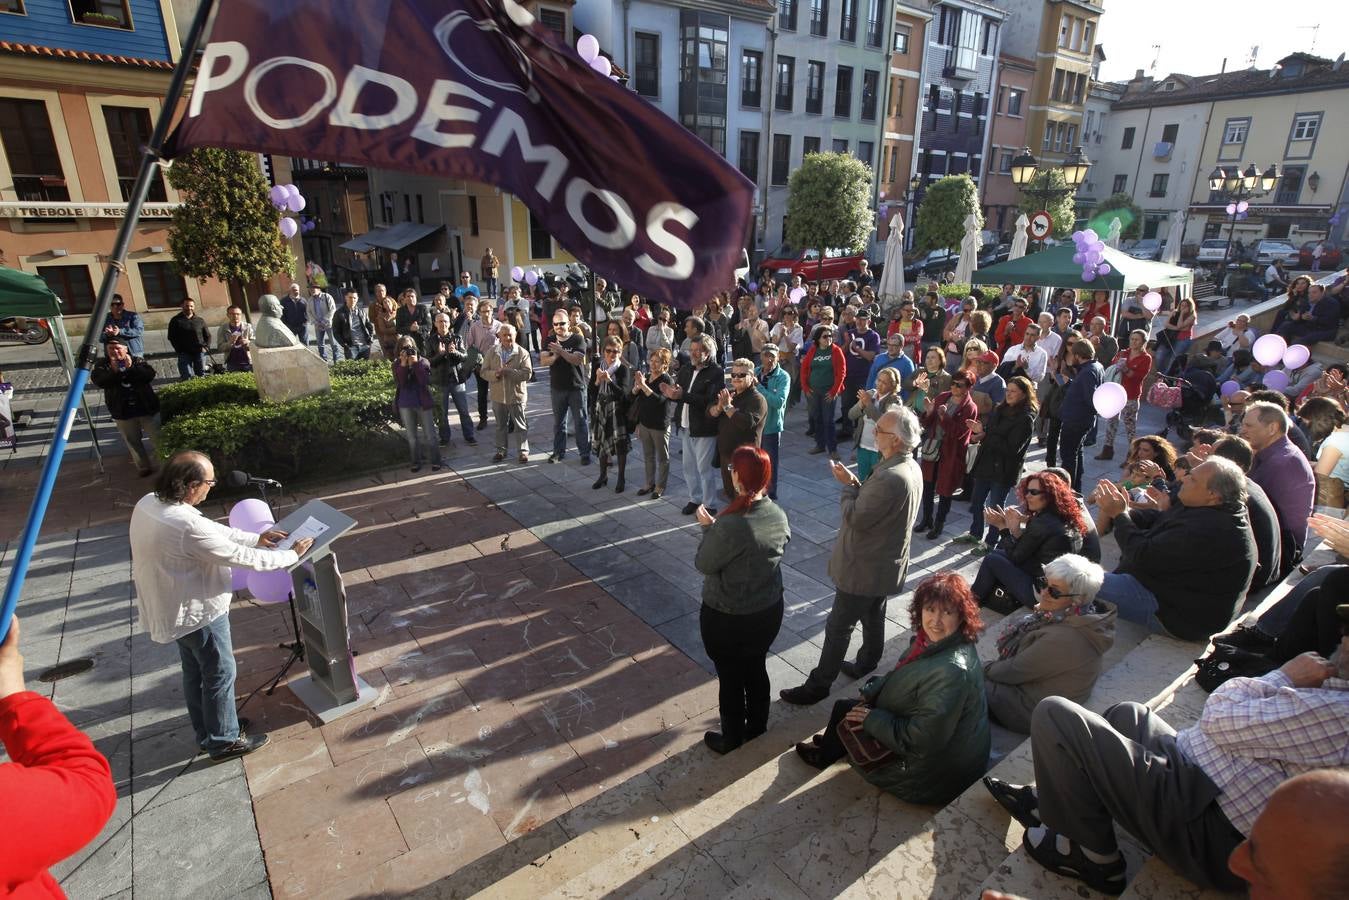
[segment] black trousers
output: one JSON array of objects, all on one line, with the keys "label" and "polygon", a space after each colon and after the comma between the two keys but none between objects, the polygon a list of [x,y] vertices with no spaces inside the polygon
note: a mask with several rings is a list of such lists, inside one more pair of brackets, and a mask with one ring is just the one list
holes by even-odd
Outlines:
[{"label": "black trousers", "polygon": [[823,734],[816,742],[826,761],[831,764],[846,757],[846,749],[838,735],[838,727],[846,717],[849,712],[862,702],[860,699],[844,699],[836,701],[831,712],[830,718]]},{"label": "black trousers", "polygon": [[480,424],[486,421],[488,405],[489,405],[489,384],[481,375],[475,372],[474,377],[476,381],[477,389],[477,401]]},{"label": "black trousers", "polygon": [[1304,596],[1283,632],[1278,636],[1271,658],[1281,664],[1305,652],[1314,651],[1328,658],[1340,643],[1341,625],[1336,612],[1336,606],[1344,602],[1349,593],[1349,566],[1334,566],[1335,570],[1319,585]]},{"label": "black trousers", "polygon": [[701,635],[708,655],[715,667],[719,683],[719,706],[722,734],[731,741],[751,740],[767,731],[770,700],[770,681],[766,667],[766,657],[779,632],[783,617],[783,602],[780,598],[768,608],[746,615],[727,614],[703,605],[700,614]]}]

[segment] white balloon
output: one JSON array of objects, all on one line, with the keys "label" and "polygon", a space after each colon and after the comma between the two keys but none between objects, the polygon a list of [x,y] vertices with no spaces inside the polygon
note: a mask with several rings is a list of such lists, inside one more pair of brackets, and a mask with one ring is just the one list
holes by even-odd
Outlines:
[{"label": "white balloon", "polygon": [[1127,394],[1122,384],[1115,382],[1106,382],[1097,387],[1093,395],[1093,405],[1098,414],[1104,418],[1110,419],[1120,414],[1128,401]]},{"label": "white balloon", "polygon": [[612,65],[607,57],[598,56],[590,62],[591,68],[607,78],[612,72]]},{"label": "white balloon", "polygon": [[1150,291],[1144,297],[1142,302],[1145,308],[1154,313],[1160,309],[1162,304],[1162,297],[1158,292]]},{"label": "white balloon", "polygon": [[1310,359],[1311,354],[1309,348],[1301,344],[1296,344],[1288,347],[1283,355],[1282,360],[1285,369],[1290,370],[1295,370],[1300,368],[1307,364]]},{"label": "white balloon", "polygon": [[1252,353],[1257,361],[1266,366],[1274,366],[1279,364],[1288,348],[1285,339],[1276,334],[1267,334],[1257,339],[1252,348]]},{"label": "white balloon", "polygon": [[590,65],[599,55],[600,47],[597,38],[590,34],[583,34],[578,40],[576,49],[583,61]]}]

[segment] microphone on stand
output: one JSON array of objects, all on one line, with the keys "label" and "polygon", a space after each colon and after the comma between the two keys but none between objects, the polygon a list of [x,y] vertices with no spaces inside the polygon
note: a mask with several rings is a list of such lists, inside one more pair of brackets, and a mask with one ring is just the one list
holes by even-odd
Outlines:
[{"label": "microphone on stand", "polygon": [[256,485],[278,489],[282,488],[282,484],[272,479],[252,476],[240,470],[233,470],[226,477],[225,482],[229,487],[238,488],[250,485]]}]

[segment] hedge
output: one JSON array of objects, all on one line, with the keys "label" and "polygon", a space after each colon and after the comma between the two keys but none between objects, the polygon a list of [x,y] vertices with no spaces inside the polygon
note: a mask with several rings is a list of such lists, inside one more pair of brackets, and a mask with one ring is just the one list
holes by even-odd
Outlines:
[{"label": "hedge", "polygon": [[306,481],[365,469],[394,461],[404,440],[392,430],[394,387],[390,368],[383,361],[345,361],[332,366],[332,391],[282,403],[261,403],[252,374],[244,373],[196,379],[167,387],[160,394],[162,411],[169,394],[174,415],[166,418],[157,447],[164,458],[183,450],[196,450],[210,455],[217,471],[240,469],[284,481]]}]

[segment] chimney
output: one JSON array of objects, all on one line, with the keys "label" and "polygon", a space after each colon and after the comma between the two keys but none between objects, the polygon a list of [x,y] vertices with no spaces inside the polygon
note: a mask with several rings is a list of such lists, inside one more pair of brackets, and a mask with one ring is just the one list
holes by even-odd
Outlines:
[{"label": "chimney", "polygon": [[1228,59],[1224,56],[1220,72],[1220,74],[1225,74]]},{"label": "chimney", "polygon": [[1143,79],[1145,74],[1145,70],[1140,68],[1136,70],[1136,73],[1133,80],[1138,81]]}]

